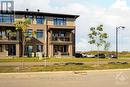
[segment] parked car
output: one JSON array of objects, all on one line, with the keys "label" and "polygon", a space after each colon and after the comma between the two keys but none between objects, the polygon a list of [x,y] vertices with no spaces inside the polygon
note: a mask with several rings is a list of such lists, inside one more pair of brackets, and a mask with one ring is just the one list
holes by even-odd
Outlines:
[{"label": "parked car", "polygon": [[87,55],[87,58],[95,58],[95,55]]},{"label": "parked car", "polygon": [[101,58],[105,58],[106,57],[105,54],[96,54],[95,57]]},{"label": "parked car", "polygon": [[88,56],[86,54],[82,54],[82,57],[85,58]]},{"label": "parked car", "polygon": [[114,54],[109,54],[109,57],[112,58],[116,58],[118,57]]},{"label": "parked car", "polygon": [[82,58],[84,56],[80,53],[76,53],[75,56],[77,58]]}]

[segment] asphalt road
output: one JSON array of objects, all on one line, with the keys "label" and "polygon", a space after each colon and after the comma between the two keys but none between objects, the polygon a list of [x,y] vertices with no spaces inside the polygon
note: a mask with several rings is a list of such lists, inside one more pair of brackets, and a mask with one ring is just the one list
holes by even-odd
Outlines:
[{"label": "asphalt road", "polygon": [[79,71],[71,72],[73,71],[67,72],[50,72],[32,73],[22,73],[4,74],[0,74],[0,87],[130,87],[130,69],[128,70],[116,70],[98,71]]}]

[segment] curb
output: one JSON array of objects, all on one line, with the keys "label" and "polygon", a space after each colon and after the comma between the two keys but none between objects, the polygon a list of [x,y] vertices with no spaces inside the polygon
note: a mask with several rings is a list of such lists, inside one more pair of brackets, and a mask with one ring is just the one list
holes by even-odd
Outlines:
[{"label": "curb", "polygon": [[14,75],[18,75],[22,74],[20,75],[27,74],[25,75],[29,74],[27,75],[32,74],[55,74],[60,73],[58,74],[67,73],[65,74],[69,73],[73,73],[78,72],[76,73],[80,72],[79,73],[89,72],[87,73],[92,72],[104,72],[117,71],[126,71],[130,70],[130,68],[126,69],[114,69],[100,70],[86,70],[72,71],[54,71],[50,72],[52,71],[42,72],[28,72],[14,73],[0,73],[0,75],[11,75],[16,74]]}]

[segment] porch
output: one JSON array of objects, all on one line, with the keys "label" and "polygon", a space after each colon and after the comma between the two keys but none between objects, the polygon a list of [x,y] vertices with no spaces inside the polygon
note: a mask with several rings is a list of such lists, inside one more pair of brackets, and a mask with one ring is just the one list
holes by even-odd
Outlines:
[{"label": "porch", "polygon": [[19,44],[0,44],[0,58],[9,57],[15,56],[19,57],[20,55]]}]

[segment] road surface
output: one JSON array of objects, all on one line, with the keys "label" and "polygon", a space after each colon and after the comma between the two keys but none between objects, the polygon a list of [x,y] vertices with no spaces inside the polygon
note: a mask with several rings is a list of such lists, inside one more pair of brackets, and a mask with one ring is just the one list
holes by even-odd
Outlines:
[{"label": "road surface", "polygon": [[94,71],[78,71],[72,72],[74,71],[62,72],[49,72],[31,73],[17,73],[7,74],[9,73],[0,74],[0,87],[130,87],[130,69],[125,69],[127,70],[112,70]]}]

